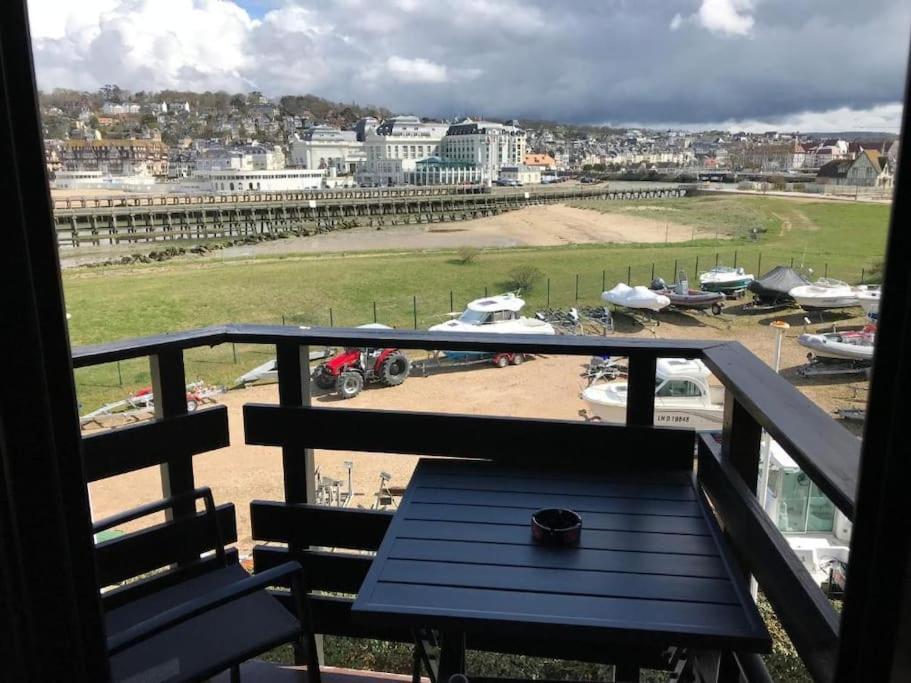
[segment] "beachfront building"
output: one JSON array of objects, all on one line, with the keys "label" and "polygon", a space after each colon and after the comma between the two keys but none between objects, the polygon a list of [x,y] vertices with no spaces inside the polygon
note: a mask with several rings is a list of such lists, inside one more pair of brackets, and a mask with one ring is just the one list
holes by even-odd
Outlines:
[{"label": "beachfront building", "polygon": [[466,162],[443,160],[437,156],[415,162],[415,170],[404,171],[405,183],[413,185],[451,185],[480,184],[483,180],[482,170],[478,165]]},{"label": "beachfront building", "polygon": [[366,129],[363,146],[364,152],[364,160],[357,172],[358,182],[363,185],[393,185],[405,183],[405,173],[416,170],[416,162],[435,156],[440,156],[440,144],[447,131],[446,124],[435,122],[423,122],[416,116],[397,116],[383,122],[374,129]]},{"label": "beachfront building", "polygon": [[475,121],[468,118],[449,127],[440,145],[441,153],[443,160],[474,164],[481,169],[483,182],[490,182],[500,177],[500,169],[505,166],[516,166],[522,164],[525,160],[527,141],[526,132],[514,122],[507,124],[483,121]]},{"label": "beachfront building", "polygon": [[285,156],[280,147],[253,143],[253,144],[234,147],[215,146],[201,150],[196,161],[196,170],[201,171],[242,170],[275,170],[285,168]]},{"label": "beachfront building", "polygon": [[324,188],[327,171],[316,169],[286,169],[250,170],[231,169],[207,171],[198,171],[194,176],[194,184],[197,189],[217,193],[282,192],[318,189]]},{"label": "beachfront building", "polygon": [[353,174],[357,170],[357,166],[366,160],[363,142],[358,141],[356,131],[344,131],[337,127],[325,125],[310,127],[305,131],[301,140],[291,143],[291,164],[296,167],[310,169],[324,169],[335,168],[337,173],[341,175]]},{"label": "beachfront building", "polygon": [[103,175],[122,176],[138,175],[159,176],[166,176],[168,172],[169,154],[168,146],[159,140],[151,139],[68,139],[59,153],[60,157],[61,170],[77,172],[96,171]]},{"label": "beachfront building", "polygon": [[521,185],[537,184],[541,184],[541,168],[530,166],[523,164],[518,165],[506,166],[501,167],[499,171],[499,180],[517,183]]}]

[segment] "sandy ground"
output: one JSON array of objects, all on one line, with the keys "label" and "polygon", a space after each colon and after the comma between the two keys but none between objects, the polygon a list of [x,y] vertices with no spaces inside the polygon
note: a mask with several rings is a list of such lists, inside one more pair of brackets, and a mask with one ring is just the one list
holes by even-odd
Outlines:
[{"label": "sandy ground", "polygon": [[[579,420],[579,410],[586,407],[579,395],[584,383],[581,373],[588,358],[555,356],[535,358],[520,366],[500,369],[484,365],[453,372],[410,377],[401,387],[368,389],[351,401],[343,402],[323,394],[315,395],[314,404],[323,407],[377,408]],[[715,317],[674,313],[662,314],[662,325],[650,330],[618,317],[618,334],[667,338],[738,339],[762,359],[771,364],[775,342],[767,323],[778,317],[793,324],[783,345],[782,373],[828,412],[838,407],[862,407],[866,397],[866,382],[841,379],[809,381],[799,379],[793,371],[804,362],[805,350],[794,341],[803,328],[803,313],[787,311],[784,315]],[[247,402],[277,402],[276,386],[263,386],[226,393],[221,402],[229,408],[232,446],[195,457],[194,466],[197,484],[211,486],[218,502],[234,501],[237,511],[240,549],[244,554],[250,549],[249,502],[254,499],[279,500],[283,498],[281,460],[279,449],[244,445],[241,408]],[[393,486],[406,486],[416,460],[414,456],[317,451],[315,460],[322,475],[346,481],[345,461],[353,461],[354,506],[369,508],[374,504],[381,470],[391,474]],[[160,497],[159,468],[151,468],[90,485],[95,519]],[[839,325],[858,324],[860,319],[840,320]],[[814,324],[813,330],[831,326]]]},{"label": "sandy ground", "polygon": [[[558,204],[523,208],[491,217],[460,222],[391,226],[379,229],[365,227],[225,249],[204,258],[221,259],[276,254],[309,253],[455,249],[464,246],[487,248],[527,246],[551,246],[568,244],[681,242],[702,237],[715,237],[714,233],[694,229],[689,226],[629,214],[610,214]],[[162,247],[163,243],[146,245],[124,245],[114,248],[107,247],[62,249],[60,255],[64,268],[106,259],[113,255],[142,252]]]}]

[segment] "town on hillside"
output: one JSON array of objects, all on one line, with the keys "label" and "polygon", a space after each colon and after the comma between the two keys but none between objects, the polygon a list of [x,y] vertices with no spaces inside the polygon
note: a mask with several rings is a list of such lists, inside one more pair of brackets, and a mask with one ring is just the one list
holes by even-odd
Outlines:
[{"label": "town on hillside", "polygon": [[352,187],[384,187],[406,185],[529,185],[559,182],[573,176],[587,183],[610,179],[738,182],[746,187],[814,192],[890,192],[900,143],[894,135],[845,133],[840,136],[782,131],[748,132],[627,129],[518,120],[494,121],[465,115],[442,121],[411,115],[395,115],[385,108],[333,103],[311,95],[268,98],[261,93],[130,92],[108,84],[95,93],[59,90],[40,95],[48,172],[55,190],[211,193],[274,192]]}]

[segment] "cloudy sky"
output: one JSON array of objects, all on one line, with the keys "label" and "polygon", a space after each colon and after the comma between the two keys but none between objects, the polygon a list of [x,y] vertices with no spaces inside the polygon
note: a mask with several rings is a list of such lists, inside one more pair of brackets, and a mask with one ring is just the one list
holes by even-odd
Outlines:
[{"label": "cloudy sky", "polygon": [[911,24],[911,1],[898,0],[81,0],[29,0],[39,87],[93,89],[110,82],[132,90],[182,89],[243,91],[260,90],[270,96],[311,93],[335,100],[382,105],[399,112],[445,117],[463,114],[559,120],[582,123],[769,128],[809,130],[898,130]]}]

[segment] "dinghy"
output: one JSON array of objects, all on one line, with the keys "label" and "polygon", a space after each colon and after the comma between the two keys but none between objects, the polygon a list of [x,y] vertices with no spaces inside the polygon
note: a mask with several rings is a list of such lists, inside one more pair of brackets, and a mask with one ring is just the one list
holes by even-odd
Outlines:
[{"label": "dinghy", "polygon": [[814,356],[821,359],[844,361],[872,361],[875,339],[875,328],[871,325],[861,331],[835,332],[819,334],[804,333],[798,337],[798,343],[811,351]]},{"label": "dinghy", "polygon": [[650,286],[651,290],[668,298],[672,308],[688,310],[706,310],[711,309],[715,315],[720,315],[726,295],[720,292],[713,292],[690,289],[686,277],[677,276],[679,281],[668,287],[662,278],[656,278]]}]

